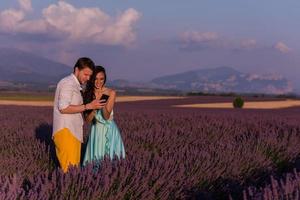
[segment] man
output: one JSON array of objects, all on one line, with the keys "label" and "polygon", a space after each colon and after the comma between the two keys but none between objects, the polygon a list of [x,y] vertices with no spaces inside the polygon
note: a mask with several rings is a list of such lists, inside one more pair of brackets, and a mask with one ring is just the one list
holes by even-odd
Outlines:
[{"label": "man", "polygon": [[95,67],[94,62],[89,58],[84,57],[77,60],[75,65],[73,73],[59,81],[56,89],[54,102],[53,123],[53,135],[52,135],[55,145],[57,157],[60,163],[61,168],[66,173],[69,165],[79,165],[80,161],[81,145],[83,141],[83,121],[82,112],[86,110],[93,109],[99,109],[104,107],[105,103],[98,102],[100,100],[95,100],[90,103],[83,105],[83,99],[81,93],[81,84],[85,84],[90,78],[92,74]]}]

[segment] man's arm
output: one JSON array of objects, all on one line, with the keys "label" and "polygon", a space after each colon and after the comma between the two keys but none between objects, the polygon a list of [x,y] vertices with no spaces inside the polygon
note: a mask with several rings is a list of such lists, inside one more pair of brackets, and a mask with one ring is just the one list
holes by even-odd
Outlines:
[{"label": "man's arm", "polygon": [[58,107],[59,111],[63,114],[69,114],[80,113],[86,110],[93,109],[98,109],[102,108],[105,104],[98,102],[100,101],[95,101],[95,100],[85,105],[84,104],[78,105],[71,105],[71,102],[73,94],[73,89],[74,91],[72,84],[66,83],[61,87],[58,99]]},{"label": "man's arm", "polygon": [[67,107],[59,111],[63,114],[69,114],[80,113],[86,110],[86,105],[82,104],[83,105],[70,105]]},{"label": "man's arm", "polygon": [[88,110],[100,109],[104,107],[106,103],[100,103],[99,100],[93,100],[93,101],[89,103],[84,105],[85,104],[79,105],[70,105],[67,107],[59,111],[63,114],[67,114],[80,113],[85,111]]},{"label": "man's arm", "polygon": [[71,105],[71,103],[73,96],[73,92],[74,88],[72,84],[67,82],[64,83],[63,82],[59,92],[58,101],[58,106],[57,104],[59,111],[63,114],[70,114],[83,112],[85,110],[85,106],[83,105]]}]

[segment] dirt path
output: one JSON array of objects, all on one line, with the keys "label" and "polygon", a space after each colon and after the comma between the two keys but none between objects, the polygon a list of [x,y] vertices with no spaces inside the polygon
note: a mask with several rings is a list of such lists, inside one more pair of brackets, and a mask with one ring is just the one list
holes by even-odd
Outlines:
[{"label": "dirt path", "polygon": [[[136,101],[149,100],[153,100],[170,99],[180,99],[185,97],[164,96],[120,96],[119,98],[118,96],[116,102],[129,102]],[[53,102],[51,101],[29,101],[11,100],[0,100],[0,105],[11,105],[30,106],[53,106]]]},{"label": "dirt path", "polygon": [[[252,102],[245,102],[243,108],[250,109],[275,109],[286,108],[296,106],[300,106],[300,100],[292,100],[286,99],[288,100],[278,101],[264,101],[258,102],[260,101]],[[202,104],[197,104],[179,105],[175,105],[175,107],[192,108],[233,108],[233,107],[232,103],[204,103]]]},{"label": "dirt path", "polygon": [[[243,108],[250,109],[275,109],[286,108],[296,106],[300,106],[300,100],[292,100],[286,99],[288,100],[276,101],[265,101],[245,102],[245,103]],[[121,96],[117,98],[116,102],[129,102],[147,100],[151,100],[172,99],[181,99],[186,97],[163,96]],[[8,105],[31,106],[53,106],[53,102],[51,101],[30,101],[10,100],[0,100],[0,105]],[[233,107],[232,103],[206,103],[194,104],[178,105],[174,105],[174,107],[193,108],[233,108]]]}]

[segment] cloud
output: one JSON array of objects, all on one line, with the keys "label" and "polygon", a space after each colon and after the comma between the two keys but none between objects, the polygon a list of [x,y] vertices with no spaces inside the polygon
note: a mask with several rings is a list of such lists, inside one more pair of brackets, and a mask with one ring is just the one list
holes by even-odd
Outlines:
[{"label": "cloud", "polygon": [[34,10],[32,9],[31,0],[18,0],[19,4],[21,8],[21,10],[28,12]]},{"label": "cloud", "polygon": [[235,53],[239,53],[253,51],[261,51],[264,49],[268,49],[271,53],[274,49],[284,54],[288,53],[292,51],[286,44],[282,42],[278,42],[274,45],[268,44],[258,43],[256,39],[252,38],[244,39],[241,40],[236,38],[232,38],[224,37],[220,34],[216,32],[211,32],[205,31],[207,32],[191,31],[186,31],[181,33],[177,39],[172,42],[179,46],[179,50],[191,52],[210,50],[221,50],[219,51],[225,50],[229,52]]},{"label": "cloud", "polygon": [[136,35],[134,27],[138,20],[140,19],[141,15],[137,10],[130,8],[126,10],[118,16],[112,17],[107,14],[98,8],[77,8],[70,4],[64,1],[60,1],[56,4],[52,4],[43,10],[41,19],[27,20],[25,18],[26,13],[32,10],[30,0],[19,0],[20,8],[19,10],[13,9],[9,9],[5,10],[0,13],[0,31],[7,33],[17,33],[38,34],[42,34],[59,36],[66,40],[78,43],[87,43],[111,45],[120,45],[129,46],[135,41]]},{"label": "cloud", "polygon": [[19,23],[24,19],[25,14],[22,10],[8,9],[9,10],[2,11],[0,14],[0,28],[1,32],[14,32]]},{"label": "cloud", "polygon": [[257,47],[257,41],[254,39],[244,39],[246,40],[242,40],[240,44],[240,47],[243,49],[252,49],[256,47]]},{"label": "cloud", "polygon": [[180,45],[179,49],[181,50],[194,52],[192,51],[200,51],[211,48],[215,48],[215,47],[223,45],[221,40],[219,34],[215,32],[208,32],[190,31],[186,31],[179,35],[179,39],[175,42]]},{"label": "cloud", "polygon": [[285,43],[281,42],[277,42],[274,46],[274,48],[282,53],[289,53],[291,50]]},{"label": "cloud", "polygon": [[187,31],[182,33],[181,37],[184,42],[192,42],[198,43],[214,41],[218,39],[219,39],[219,37],[218,33],[214,32],[203,32],[191,31]]},{"label": "cloud", "polygon": [[20,8],[18,9],[7,9],[1,12],[0,13],[0,31],[3,32],[15,32],[19,30],[20,29],[19,27],[23,20],[24,20],[25,16],[28,12],[32,11],[31,0],[18,0],[18,1]]},{"label": "cloud", "polygon": [[180,45],[180,49],[190,51],[201,51],[209,49],[212,49],[217,50],[215,49],[223,50],[221,49],[236,51],[234,52],[248,50],[258,48],[257,40],[253,39],[244,39],[240,41],[240,40],[236,39],[232,39],[225,37],[224,37],[220,34],[221,33],[205,31],[207,32],[191,31],[185,31],[180,35],[179,40],[177,40]]},{"label": "cloud", "polygon": [[61,1],[56,5],[51,5],[47,8],[43,10],[43,15],[48,23],[56,29],[64,33],[68,34],[68,38],[72,40],[77,40],[85,42],[93,42],[101,44],[112,45],[116,45],[120,44],[127,45],[133,42],[136,38],[133,26],[138,20],[141,14],[134,9],[130,8],[114,19],[108,15],[98,8],[84,8],[78,9],[69,4],[65,2]]}]

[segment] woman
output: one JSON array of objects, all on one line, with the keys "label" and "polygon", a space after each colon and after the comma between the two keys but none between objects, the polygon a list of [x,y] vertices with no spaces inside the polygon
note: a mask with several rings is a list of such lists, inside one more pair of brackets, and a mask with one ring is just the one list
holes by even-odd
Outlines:
[{"label": "woman", "polygon": [[105,100],[99,100],[106,95],[109,96],[104,107],[99,110],[89,110],[84,113],[86,120],[91,123],[89,138],[85,154],[83,161],[83,166],[89,162],[94,161],[100,161],[105,156],[109,156],[112,160],[116,155],[119,159],[121,158],[125,158],[125,151],[123,142],[121,137],[120,132],[116,124],[113,119],[113,109],[116,97],[116,92],[113,90],[105,86],[106,80],[106,74],[105,69],[101,66],[96,66],[95,70],[90,80],[88,81],[86,89],[84,93],[84,100],[85,104],[91,102],[95,99],[97,99],[102,102],[105,102]]}]

